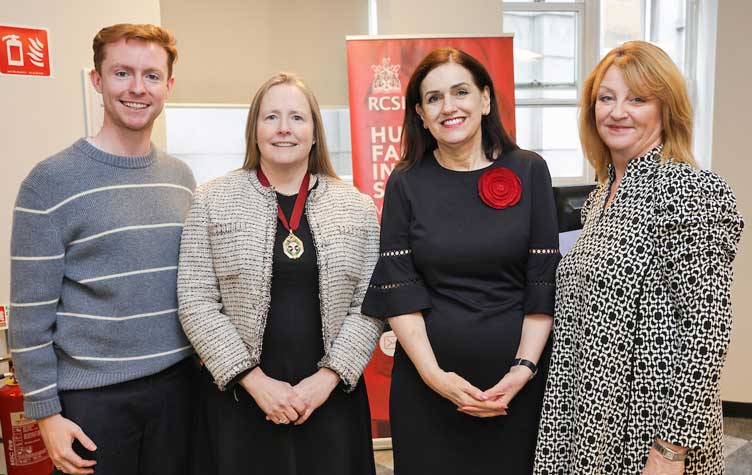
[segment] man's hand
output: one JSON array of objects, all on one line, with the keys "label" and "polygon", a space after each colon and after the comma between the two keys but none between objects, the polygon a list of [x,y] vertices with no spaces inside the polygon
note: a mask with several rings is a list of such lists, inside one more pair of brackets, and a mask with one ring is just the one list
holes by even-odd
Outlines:
[{"label": "man's hand", "polygon": [[73,440],[78,440],[84,448],[94,452],[97,448],[93,441],[87,436],[77,424],[59,414],[55,414],[37,421],[40,429],[41,435],[50,457],[57,469],[67,474],[80,475],[95,473],[91,467],[96,466],[96,461],[83,459],[76,454],[72,448]]}]

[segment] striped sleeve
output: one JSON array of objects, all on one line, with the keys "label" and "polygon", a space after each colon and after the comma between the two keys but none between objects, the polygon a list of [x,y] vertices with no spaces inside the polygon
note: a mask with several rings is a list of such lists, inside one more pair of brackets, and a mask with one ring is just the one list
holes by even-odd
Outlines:
[{"label": "striped sleeve", "polygon": [[11,314],[9,326],[10,349],[19,382],[24,395],[24,408],[27,417],[38,419],[62,412],[57,392],[57,359],[53,346],[53,331],[55,326],[57,305],[61,295],[64,272],[64,259],[65,249],[58,230],[47,213],[40,197],[28,184],[22,184],[14,210],[11,244]]}]

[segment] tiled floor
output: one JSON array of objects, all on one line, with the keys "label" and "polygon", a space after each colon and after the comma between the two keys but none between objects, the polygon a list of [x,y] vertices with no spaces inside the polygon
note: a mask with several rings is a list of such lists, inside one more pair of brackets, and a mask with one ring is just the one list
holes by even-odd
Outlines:
[{"label": "tiled floor", "polygon": [[[732,418],[724,418],[725,435],[726,475],[752,475],[752,419]],[[393,460],[391,451],[375,451],[375,458],[377,475],[393,475]]]},{"label": "tiled floor", "polygon": [[752,419],[742,418],[724,418],[725,445],[726,465],[726,475],[752,475]]}]

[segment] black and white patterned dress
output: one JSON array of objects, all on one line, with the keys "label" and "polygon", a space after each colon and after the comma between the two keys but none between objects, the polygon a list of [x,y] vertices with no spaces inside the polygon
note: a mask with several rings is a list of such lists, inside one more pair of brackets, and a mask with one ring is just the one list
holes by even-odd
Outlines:
[{"label": "black and white patterned dress", "polygon": [[685,474],[723,474],[723,441],[719,379],[730,337],[731,323],[730,290],[734,257],[743,226],[731,188],[715,174],[661,158],[661,146],[643,156],[630,161],[612,204],[603,210],[614,175],[591,194],[582,212],[584,229],[577,243],[561,262],[557,272],[557,294],[553,352],[547,384],[536,454],[535,474],[641,474],[652,442],[656,437],[690,448]]}]

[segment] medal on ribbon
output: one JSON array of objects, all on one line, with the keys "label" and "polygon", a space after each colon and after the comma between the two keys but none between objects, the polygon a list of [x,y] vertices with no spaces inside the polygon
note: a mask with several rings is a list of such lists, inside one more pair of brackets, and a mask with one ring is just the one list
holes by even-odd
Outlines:
[{"label": "medal on ribbon", "polygon": [[[303,242],[293,233],[299,227],[305,203],[307,197],[311,174],[307,173],[303,179],[297,196],[294,205],[289,222],[284,214],[280,205],[277,206],[277,215],[284,228],[289,231],[289,235],[283,240],[283,252],[289,259],[298,259],[304,254],[304,247]],[[257,170],[257,176],[261,184],[266,187],[270,187],[270,183],[259,166]]]}]

